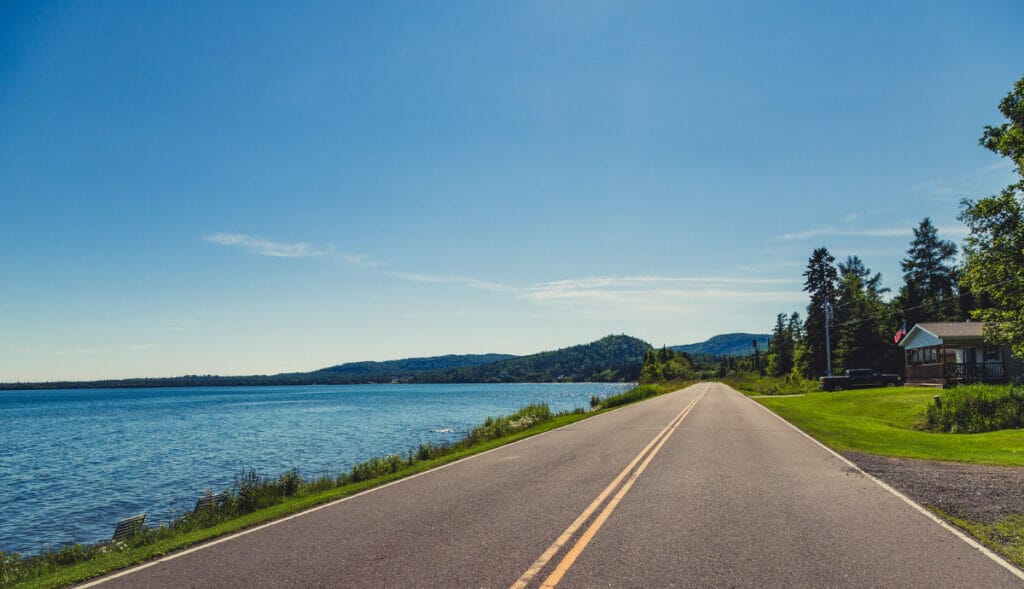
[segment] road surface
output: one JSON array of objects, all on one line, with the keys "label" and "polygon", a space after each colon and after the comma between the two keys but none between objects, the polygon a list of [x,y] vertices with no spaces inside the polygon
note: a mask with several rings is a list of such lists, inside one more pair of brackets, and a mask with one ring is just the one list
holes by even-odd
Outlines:
[{"label": "road surface", "polygon": [[102,587],[500,587],[887,586],[1024,587],[1019,571],[999,562],[749,399],[721,384],[701,383],[681,391],[632,405],[257,529],[98,581]]}]

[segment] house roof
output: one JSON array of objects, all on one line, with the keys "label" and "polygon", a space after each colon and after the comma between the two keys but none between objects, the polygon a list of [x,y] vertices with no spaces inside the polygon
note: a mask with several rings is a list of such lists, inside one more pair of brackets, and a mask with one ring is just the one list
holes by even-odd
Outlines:
[{"label": "house roof", "polygon": [[941,344],[947,342],[982,339],[984,322],[926,322],[915,325],[899,343],[900,346],[909,349]]},{"label": "house roof", "polygon": [[983,322],[928,322],[916,324],[923,329],[942,339],[951,338],[959,338],[982,337]]}]

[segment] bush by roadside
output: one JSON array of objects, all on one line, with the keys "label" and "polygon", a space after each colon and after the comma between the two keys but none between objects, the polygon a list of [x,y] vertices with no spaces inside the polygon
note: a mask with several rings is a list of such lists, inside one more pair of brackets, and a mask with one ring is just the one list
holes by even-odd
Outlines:
[{"label": "bush by roadside", "polygon": [[924,424],[925,429],[952,433],[977,433],[1024,427],[1024,388],[1008,385],[966,385],[942,391],[939,403],[932,402],[927,406]]}]

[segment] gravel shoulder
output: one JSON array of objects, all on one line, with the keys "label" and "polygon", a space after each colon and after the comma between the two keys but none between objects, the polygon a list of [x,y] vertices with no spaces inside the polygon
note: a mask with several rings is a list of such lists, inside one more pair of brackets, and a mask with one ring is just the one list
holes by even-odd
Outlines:
[{"label": "gravel shoulder", "polygon": [[925,506],[934,507],[955,516],[983,523],[993,523],[1008,516],[1024,514],[1024,468],[979,465],[887,457],[855,452],[844,452],[844,456],[865,471],[889,484]]}]

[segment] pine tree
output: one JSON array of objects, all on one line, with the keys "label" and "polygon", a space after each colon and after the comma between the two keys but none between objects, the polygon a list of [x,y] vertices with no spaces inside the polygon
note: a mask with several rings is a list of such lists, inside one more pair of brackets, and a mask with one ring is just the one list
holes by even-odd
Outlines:
[{"label": "pine tree", "polygon": [[899,304],[905,311],[907,323],[912,324],[924,321],[954,321],[959,319],[960,313],[956,297],[958,274],[953,264],[957,250],[956,245],[952,242],[940,239],[937,230],[927,216],[914,231],[914,238],[907,253],[908,257],[901,261],[901,267],[904,273],[904,285],[898,298]]},{"label": "pine tree", "polygon": [[[810,299],[806,321],[804,325],[804,357],[799,370],[804,378],[814,378],[826,372],[828,363],[826,349],[825,305],[836,306],[838,274],[834,265],[835,259],[825,247],[815,249],[808,261],[807,268],[803,274],[805,278],[804,291],[809,293]],[[831,333],[831,343],[833,349],[835,344],[835,333]]]},{"label": "pine tree", "polygon": [[786,375],[792,371],[793,365],[794,342],[790,324],[785,314],[778,314],[776,324],[769,342],[769,348],[767,358],[767,370],[770,375],[777,377]]},{"label": "pine tree", "polygon": [[857,256],[852,256],[838,266],[840,273],[837,317],[835,329],[837,333],[836,362],[837,370],[856,368],[889,368],[891,360],[893,344],[888,336],[888,322],[882,320],[887,316],[885,303],[880,296],[889,289],[880,287],[881,273],[872,273]]}]

